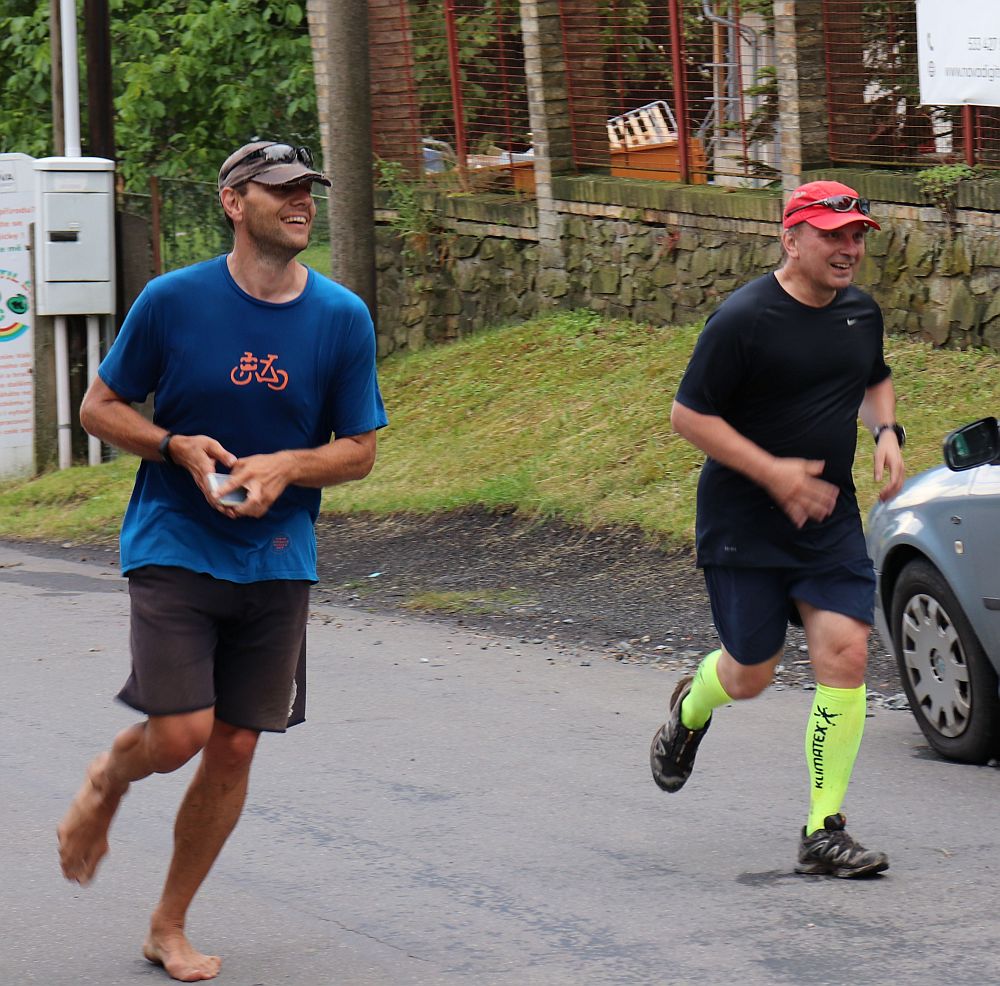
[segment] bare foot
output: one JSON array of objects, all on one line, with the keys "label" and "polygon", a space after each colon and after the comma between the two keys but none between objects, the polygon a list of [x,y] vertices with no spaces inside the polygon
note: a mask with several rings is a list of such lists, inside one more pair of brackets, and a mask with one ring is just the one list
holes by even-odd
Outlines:
[{"label": "bare foot", "polygon": [[143,954],[147,960],[154,964],[162,966],[173,979],[185,982],[194,982],[208,980],[217,977],[221,968],[221,957],[202,954],[192,946],[181,929],[173,928],[167,930],[151,928],[143,947]]},{"label": "bare foot", "polygon": [[104,752],[89,765],[85,780],[57,829],[62,871],[67,879],[85,885],[90,883],[101,860],[108,850],[108,834],[112,819],[125,792],[113,790],[105,773],[110,754]]}]

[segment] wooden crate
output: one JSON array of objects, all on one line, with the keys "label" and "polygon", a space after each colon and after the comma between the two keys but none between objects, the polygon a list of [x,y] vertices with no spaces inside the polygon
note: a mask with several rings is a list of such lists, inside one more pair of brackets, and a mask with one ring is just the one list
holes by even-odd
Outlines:
[{"label": "wooden crate", "polygon": [[502,160],[496,156],[482,155],[469,155],[467,159],[469,175],[474,184],[483,183],[488,185],[494,182],[503,183],[509,178],[515,190],[534,195],[536,187],[533,160]]},{"label": "wooden crate", "polygon": [[[680,171],[678,142],[675,137],[662,142],[617,149],[612,148],[610,152],[612,176],[644,179],[649,180],[680,181]],[[689,165],[691,173],[689,179],[692,184],[707,184],[705,150],[700,139],[692,137],[689,141]]]}]

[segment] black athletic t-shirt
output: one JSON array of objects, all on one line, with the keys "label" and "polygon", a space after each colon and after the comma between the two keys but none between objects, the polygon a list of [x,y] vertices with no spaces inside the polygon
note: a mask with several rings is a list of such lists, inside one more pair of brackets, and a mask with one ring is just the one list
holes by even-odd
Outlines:
[{"label": "black athletic t-shirt", "polygon": [[866,390],[891,375],[883,357],[883,320],[875,300],[854,286],[839,292],[831,305],[817,309],[799,303],[783,289],[772,272],[738,289],[709,317],[679,387],[676,401],[699,413],[720,416],[738,432],[775,456],[825,460],[823,478],[841,488],[834,511],[824,522],[809,521],[799,530],[763,488],[709,457],[704,464],[698,486],[696,538],[698,564],[749,567],[796,567],[853,560],[866,554],[852,471],[856,446],[858,413]]}]

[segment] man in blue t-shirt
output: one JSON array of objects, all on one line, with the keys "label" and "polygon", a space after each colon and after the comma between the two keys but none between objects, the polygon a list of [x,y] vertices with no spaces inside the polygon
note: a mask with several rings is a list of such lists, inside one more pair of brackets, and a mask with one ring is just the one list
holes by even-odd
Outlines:
[{"label": "man in blue t-shirt", "polygon": [[[142,458],[121,532],[122,571],[130,580],[132,669],[118,698],[148,717],[118,734],[108,751],[97,756],[58,830],[62,869],[68,880],[88,884],[108,847],[107,834],[121,799],[133,781],[177,769],[200,752],[202,758],[176,819],[174,856],[142,950],[146,958],[185,982],[216,977],[222,960],[194,949],[184,933],[187,909],[241,814],[252,757],[261,731],[280,732],[304,719],[304,658],[309,585],[317,580],[314,526],[323,486],[364,478],[376,459],[376,432],[387,423],[376,375],[374,328],[362,300],[294,259],[308,244],[315,211],[312,183],[332,184],[313,167],[307,148],[256,140],[232,153],[219,172],[220,201],[235,235],[232,253],[152,280],[137,300],[82,402],[81,421],[88,432]],[[156,394],[152,422],[132,406]]]},{"label": "man in blue t-shirt", "polygon": [[792,193],[783,213],[783,266],[735,291],[708,319],[680,385],[671,414],[673,429],[708,455],[698,485],[696,545],[722,647],[705,657],[694,676],[681,679],[670,701],[667,723],[655,733],[649,757],[655,782],[663,791],[678,792],[691,774],[697,749],[718,706],[757,696],[770,684],[782,656],[788,620],[803,625],[818,686],[805,737],[811,796],[800,840],[796,872],[855,878],[887,869],[886,854],[865,849],[847,834],[841,808],[861,740],[866,710],[864,678],[876,583],[865,543],[852,475],[859,414],[874,436],[874,479],[889,474],[880,498],[893,497],[903,485],[903,430],[895,421],[895,397],[890,372],[883,359],[881,312],[875,302],[851,283],[864,254],[867,229],[880,229],[856,191],[835,181],[807,182]]}]

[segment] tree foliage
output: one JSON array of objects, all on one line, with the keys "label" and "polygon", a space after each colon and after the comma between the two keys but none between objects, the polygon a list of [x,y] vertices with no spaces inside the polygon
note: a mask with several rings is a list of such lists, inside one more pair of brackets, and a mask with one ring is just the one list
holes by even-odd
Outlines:
[{"label": "tree foliage", "polygon": [[[120,171],[128,187],[141,188],[150,174],[211,180],[228,152],[254,135],[283,137],[309,144],[317,154],[320,150],[314,79],[304,4],[261,0],[110,0],[115,137]],[[0,54],[8,71],[0,108],[0,151],[23,151],[36,156],[53,153],[50,87],[49,0],[4,0],[0,21]],[[81,93],[86,93],[86,67],[81,34]],[[86,106],[81,108],[81,132],[87,135]]]},{"label": "tree foliage", "polygon": [[44,112],[51,105],[50,84],[51,67],[48,12],[50,3],[37,0],[3,0],[0,16],[0,54],[5,76],[0,104],[0,153],[19,152],[35,156],[51,155],[53,146],[51,113]]}]

